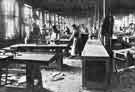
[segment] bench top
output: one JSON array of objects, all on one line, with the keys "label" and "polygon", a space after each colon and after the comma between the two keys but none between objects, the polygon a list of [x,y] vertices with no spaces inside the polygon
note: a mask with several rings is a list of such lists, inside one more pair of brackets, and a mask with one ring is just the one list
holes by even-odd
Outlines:
[{"label": "bench top", "polygon": [[37,48],[64,48],[68,47],[68,44],[17,44],[10,46],[11,48],[24,47]]},{"label": "bench top", "polygon": [[21,52],[17,54],[12,58],[15,60],[23,60],[35,62],[48,62],[52,60],[55,56],[55,54],[50,53],[52,54],[48,53],[43,53],[39,52],[41,53],[35,52]]},{"label": "bench top", "polygon": [[82,56],[85,57],[109,57],[109,55],[106,50],[102,44],[100,40],[91,40],[89,39],[86,43],[86,44],[82,53]]},{"label": "bench top", "polygon": [[12,55],[8,56],[10,55],[0,55],[0,60],[7,59],[13,57]]},{"label": "bench top", "polygon": [[71,40],[69,39],[60,39],[59,41],[67,42],[71,42]]}]

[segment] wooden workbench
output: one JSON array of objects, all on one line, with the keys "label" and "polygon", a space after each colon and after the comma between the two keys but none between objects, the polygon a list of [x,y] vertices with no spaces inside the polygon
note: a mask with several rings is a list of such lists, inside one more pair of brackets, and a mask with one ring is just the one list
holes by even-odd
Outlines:
[{"label": "wooden workbench", "polygon": [[[50,53],[51,52],[56,53],[56,60],[58,67],[57,67],[60,71],[62,69],[63,61],[63,56],[68,49],[69,48],[69,44],[17,44],[10,46],[10,48],[11,50],[22,51],[37,52],[37,51],[40,52],[49,52]],[[63,52],[64,49],[65,52]]]},{"label": "wooden workbench", "polygon": [[82,73],[83,83],[83,87],[93,89],[106,89],[109,83],[111,75],[112,69],[112,63],[110,61],[110,57],[107,52],[103,45],[102,44],[100,40],[91,40],[89,39],[86,43],[86,44],[82,53],[82,58],[83,62],[82,67],[83,75]]},{"label": "wooden workbench", "polygon": [[[28,89],[30,87],[36,87],[34,86],[38,87],[42,87],[42,79],[40,71],[40,65],[42,65],[42,64],[47,66],[52,62],[55,60],[55,54],[42,53],[32,52],[21,52],[21,53],[14,55],[10,58],[6,57],[6,55],[2,55],[5,57],[3,58],[1,58],[0,61],[0,65],[4,64],[2,63],[8,63],[5,65],[13,64],[17,64],[15,63],[20,64],[26,64],[26,80]],[[38,84],[36,85],[34,85],[34,81],[35,79],[38,80]],[[0,69],[1,71],[2,66]]]}]

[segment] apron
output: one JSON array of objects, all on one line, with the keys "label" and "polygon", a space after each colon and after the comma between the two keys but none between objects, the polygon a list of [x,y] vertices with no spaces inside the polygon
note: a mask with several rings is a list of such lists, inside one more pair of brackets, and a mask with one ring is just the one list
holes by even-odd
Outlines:
[{"label": "apron", "polygon": [[71,51],[71,55],[74,56],[76,55],[76,50],[77,38],[74,38],[73,41],[73,43]]}]

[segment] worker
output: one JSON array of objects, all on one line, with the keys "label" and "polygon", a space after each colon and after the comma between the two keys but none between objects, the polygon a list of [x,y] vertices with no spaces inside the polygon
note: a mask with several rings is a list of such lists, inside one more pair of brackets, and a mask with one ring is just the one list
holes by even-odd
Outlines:
[{"label": "worker", "polygon": [[103,37],[102,41],[103,39],[103,43],[107,51],[112,58],[112,41],[111,43],[113,31],[114,20],[113,16],[109,15],[107,16],[106,16],[103,22],[101,34],[102,34],[102,39]]},{"label": "worker", "polygon": [[51,43],[54,44],[58,39],[59,41],[60,34],[58,30],[56,25],[55,24],[52,28],[52,31],[50,39]]},{"label": "worker", "polygon": [[73,43],[71,51],[71,55],[74,56],[79,55],[80,57],[81,53],[81,45],[82,45],[80,37],[80,31],[77,25],[75,24],[72,25],[73,29],[72,36],[71,34],[70,40],[73,40]]}]

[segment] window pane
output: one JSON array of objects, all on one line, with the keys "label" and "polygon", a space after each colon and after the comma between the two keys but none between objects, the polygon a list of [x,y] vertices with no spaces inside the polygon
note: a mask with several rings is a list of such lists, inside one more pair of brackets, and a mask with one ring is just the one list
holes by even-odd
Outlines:
[{"label": "window pane", "polygon": [[7,17],[5,18],[5,22],[6,28],[5,26],[6,34],[6,39],[10,39],[14,37],[15,33],[14,35],[14,23],[13,18],[9,18]]},{"label": "window pane", "polygon": [[0,17],[1,18],[0,25],[1,29],[0,31],[0,35],[2,35],[2,39],[13,39],[19,36],[19,9],[18,0],[2,0],[2,2],[0,4],[1,8],[0,13],[1,14]]}]

